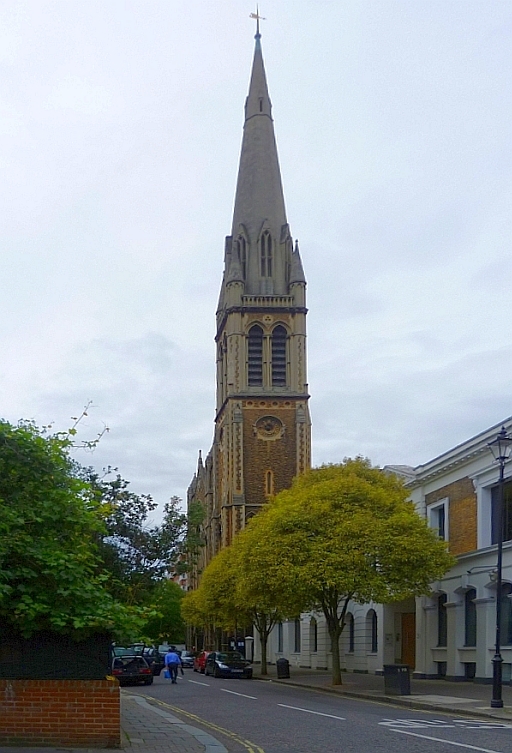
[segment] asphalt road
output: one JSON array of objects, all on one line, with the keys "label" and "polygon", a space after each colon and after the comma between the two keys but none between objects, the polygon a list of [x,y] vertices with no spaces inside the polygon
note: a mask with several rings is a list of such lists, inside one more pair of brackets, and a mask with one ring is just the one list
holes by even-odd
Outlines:
[{"label": "asphalt road", "polygon": [[205,729],[216,737],[233,753],[247,752],[260,753],[396,753],[398,748],[407,753],[441,753],[479,751],[486,753],[512,753],[512,724],[418,711],[410,711],[401,707],[361,700],[350,699],[266,681],[234,679],[226,680],[207,677],[188,670],[175,686],[162,678],[156,678],[153,686],[129,688],[129,692],[150,696],[171,707],[174,713],[195,726],[206,724]]}]

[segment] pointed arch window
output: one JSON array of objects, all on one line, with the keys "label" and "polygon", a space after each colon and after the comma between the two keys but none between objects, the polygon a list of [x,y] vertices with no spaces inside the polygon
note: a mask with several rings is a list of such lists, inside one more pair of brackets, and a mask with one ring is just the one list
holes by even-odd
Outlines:
[{"label": "pointed arch window", "polygon": [[260,239],[260,248],[261,270],[261,277],[272,277],[272,239],[269,232],[265,230]]},{"label": "pointed arch window", "polygon": [[267,470],[265,473],[265,496],[272,496],[274,493],[274,476],[273,471]]},{"label": "pointed arch window", "polygon": [[248,335],[248,386],[262,386],[263,380],[263,366],[262,362],[263,350],[263,329],[258,325],[253,325],[250,329]]},{"label": "pointed arch window", "polygon": [[238,258],[241,268],[244,279],[246,278],[247,256],[247,245],[245,237],[241,235],[237,240],[237,250]]},{"label": "pointed arch window", "polygon": [[272,386],[286,386],[287,382],[287,331],[282,325],[278,325],[272,332]]}]

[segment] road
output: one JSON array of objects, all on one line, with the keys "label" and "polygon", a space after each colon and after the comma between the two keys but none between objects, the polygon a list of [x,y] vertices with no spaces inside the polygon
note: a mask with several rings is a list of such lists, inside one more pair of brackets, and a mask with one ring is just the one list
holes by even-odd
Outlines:
[{"label": "road", "polygon": [[235,679],[223,680],[196,674],[189,670],[176,686],[161,678],[156,678],[153,686],[129,688],[131,692],[153,697],[193,726],[202,726],[221,741],[231,753],[389,753],[396,753],[397,746],[408,753],[448,753],[478,751],[485,753],[512,753],[512,724],[418,711],[413,711],[388,704],[345,698],[268,681]]}]

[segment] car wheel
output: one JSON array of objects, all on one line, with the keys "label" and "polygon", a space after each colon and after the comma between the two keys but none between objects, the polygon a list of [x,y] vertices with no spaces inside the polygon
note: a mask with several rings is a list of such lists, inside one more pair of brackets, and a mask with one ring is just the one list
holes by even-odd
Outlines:
[{"label": "car wheel", "polygon": [[153,684],[153,677],[149,678],[144,681],[144,685],[146,685],[148,686]]}]

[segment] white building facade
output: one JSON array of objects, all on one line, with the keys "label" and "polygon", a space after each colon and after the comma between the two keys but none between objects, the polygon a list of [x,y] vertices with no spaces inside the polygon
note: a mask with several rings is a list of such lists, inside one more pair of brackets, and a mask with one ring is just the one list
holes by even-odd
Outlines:
[{"label": "white building facade", "polygon": [[[340,642],[342,668],[348,672],[381,673],[385,664],[408,664],[416,677],[491,682],[496,630],[496,578],[498,522],[496,513],[499,469],[488,447],[503,425],[509,432],[512,428],[512,417],[427,463],[417,467],[389,466],[385,469],[403,476],[418,511],[449,545],[458,562],[440,581],[433,583],[431,595],[392,604],[350,604],[346,623]],[[330,642],[323,615],[307,613],[299,620],[275,627],[269,643],[268,659],[272,662],[284,656],[295,666],[332,669]],[[512,461],[505,466],[504,478],[503,568],[501,638],[504,682],[510,681],[512,674]]]}]

